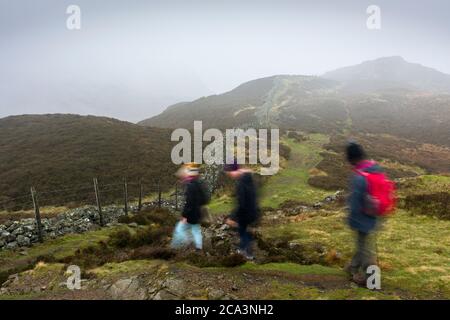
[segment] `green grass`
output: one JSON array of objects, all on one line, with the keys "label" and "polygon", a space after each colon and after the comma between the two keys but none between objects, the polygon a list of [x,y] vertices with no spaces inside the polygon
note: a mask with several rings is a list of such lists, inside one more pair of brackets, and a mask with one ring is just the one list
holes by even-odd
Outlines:
[{"label": "green grass", "polygon": [[[414,216],[404,211],[400,210],[385,222],[377,237],[377,248],[380,265],[382,269],[382,287],[388,292],[394,293],[400,291],[405,292],[412,297],[419,298],[450,298],[450,221],[445,221],[426,216]],[[354,245],[353,233],[344,222],[344,214],[341,212],[329,213],[299,222],[286,223],[274,226],[266,226],[260,231],[264,236],[270,238],[275,238],[281,235],[288,235],[295,241],[301,243],[319,243],[323,245],[329,250],[333,249],[338,251],[343,258],[340,264],[334,268],[341,268],[343,264],[351,258]]]},{"label": "green grass", "polygon": [[316,287],[298,287],[292,284],[281,283],[277,281],[272,281],[270,292],[262,299],[303,300],[389,300],[400,299],[396,294],[387,294],[381,291],[373,291],[358,287],[347,289],[323,290]]},{"label": "green grass", "polygon": [[263,264],[247,263],[237,268],[245,270],[258,271],[277,271],[284,272],[296,275],[331,275],[344,276],[345,274],[343,271],[335,268],[314,264],[316,265],[302,265],[294,263],[271,263]]},{"label": "green grass", "polygon": [[233,208],[234,204],[234,202],[233,198],[227,195],[224,195],[220,197],[213,197],[208,207],[212,215],[225,214],[226,214],[230,213]]},{"label": "green grass", "polygon": [[89,270],[89,273],[101,278],[107,278],[114,277],[118,275],[122,277],[126,274],[139,274],[147,272],[151,269],[160,267],[164,264],[158,260],[130,260],[125,262],[117,263],[108,263],[100,267]]},{"label": "green grass", "polygon": [[282,203],[287,200],[296,200],[312,204],[326,197],[330,192],[308,186],[309,171],[315,167],[322,159],[319,153],[323,151],[322,146],[330,140],[327,136],[320,134],[309,134],[309,140],[299,143],[291,139],[284,138],[282,142],[291,148],[291,153],[290,158],[279,173],[270,178],[266,186],[263,187],[262,194],[262,205],[276,208]]},{"label": "green grass", "polygon": [[423,175],[417,177],[405,179],[399,183],[399,190],[398,192],[400,196],[403,196],[417,194],[424,194],[440,192],[446,192],[450,193],[450,176],[428,175]]},{"label": "green grass", "polygon": [[418,166],[400,163],[397,161],[392,160],[388,159],[383,159],[379,161],[379,163],[383,168],[387,168],[401,170],[403,171],[415,173],[417,175],[422,175],[426,174],[426,170]]},{"label": "green grass", "polygon": [[68,235],[51,240],[48,240],[41,244],[37,244],[27,250],[27,254],[22,256],[19,252],[9,251],[4,251],[0,252],[0,278],[2,279],[11,273],[18,272],[28,269],[34,264],[39,257],[52,257],[57,260],[63,259],[73,255],[77,249],[87,247],[92,244],[95,244],[103,240],[107,240],[109,235],[114,228],[103,228],[103,229],[82,234],[74,234]]},{"label": "green grass", "polygon": [[[322,146],[329,141],[329,137],[321,134],[310,134],[308,140],[300,143],[292,139],[283,138],[282,142],[291,148],[290,159],[284,162],[283,166],[277,174],[269,178],[268,182],[262,187],[261,194],[261,206],[276,208],[282,203],[287,200],[294,200],[312,204],[321,200],[332,192],[312,187],[308,184],[309,172],[312,169],[320,162],[322,158],[319,153],[323,151]],[[214,197],[208,207],[213,215],[228,213],[232,210],[234,203],[233,198],[228,195],[223,195],[219,197]]]}]

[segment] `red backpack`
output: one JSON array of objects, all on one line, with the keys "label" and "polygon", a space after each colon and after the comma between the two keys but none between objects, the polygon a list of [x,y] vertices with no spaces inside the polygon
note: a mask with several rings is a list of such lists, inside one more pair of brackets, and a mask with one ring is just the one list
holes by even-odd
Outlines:
[{"label": "red backpack", "polygon": [[385,216],[392,213],[394,210],[396,202],[395,189],[395,185],[393,181],[389,180],[385,174],[381,172],[373,172],[371,173],[360,170],[356,170],[354,171],[363,176],[367,180],[368,191],[366,197],[366,206],[365,211],[368,215],[377,216]]}]

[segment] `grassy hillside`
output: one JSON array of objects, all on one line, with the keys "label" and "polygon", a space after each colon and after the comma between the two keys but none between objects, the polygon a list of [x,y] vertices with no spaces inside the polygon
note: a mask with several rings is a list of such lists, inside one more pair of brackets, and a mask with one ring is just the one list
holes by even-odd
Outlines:
[{"label": "grassy hillside", "polygon": [[240,123],[254,123],[257,119],[254,113],[255,108],[261,106],[264,102],[264,98],[272,88],[275,77],[268,77],[243,84],[229,92],[219,95],[204,97],[189,103],[178,104],[170,107],[158,116],[143,121],[138,124],[145,126],[169,128],[193,128],[193,120],[200,120],[204,121],[204,125],[213,128],[233,128],[237,118]]},{"label": "grassy hillside", "polygon": [[[29,188],[34,185],[41,196],[41,205],[64,205],[71,201],[89,200],[93,202],[92,179],[98,177],[100,185],[119,184],[116,189],[105,193],[103,197],[122,198],[121,184],[123,177],[134,183],[141,177],[148,183],[154,183],[160,176],[164,178],[163,183],[172,184],[174,168],[170,159],[170,131],[162,129],[147,128],[109,118],[71,115],[44,115],[40,116],[17,116],[0,119],[0,203],[4,203],[3,208],[8,209],[30,206]],[[136,187],[130,185],[130,193],[137,194]],[[61,192],[52,192],[63,189]]]},{"label": "grassy hillside", "polygon": [[[311,251],[312,263],[306,264],[287,261],[246,263],[238,266],[200,266],[190,261],[193,255],[182,255],[178,258],[165,257],[155,260],[155,254],[143,247],[132,250],[116,249],[116,255],[95,257],[97,250],[107,251],[105,244],[111,236],[117,233],[118,228],[110,228],[81,235],[72,235],[37,245],[29,250],[27,255],[10,252],[0,253],[0,279],[4,280],[12,273],[21,272],[10,287],[12,293],[0,295],[0,299],[87,299],[136,298],[132,290],[126,291],[119,297],[112,295],[110,286],[116,282],[135,278],[144,279],[143,288],[169,277],[173,292],[180,298],[219,299],[226,295],[234,299],[450,299],[450,287],[448,279],[450,260],[450,228],[449,221],[440,221],[428,216],[415,216],[401,210],[387,220],[379,234],[377,250],[381,269],[381,290],[371,291],[351,283],[341,268],[350,258],[353,248],[353,234],[344,222],[345,212],[325,209],[298,216],[292,216],[288,219],[275,223],[268,217],[258,231],[264,241],[274,246],[286,241],[296,247]],[[68,265],[83,263],[82,276],[84,280],[81,290],[71,291],[60,285],[66,278],[65,271]],[[173,299],[178,297],[169,295],[164,297]],[[80,261],[80,253],[86,256]],[[320,255],[314,252],[320,248]]]},{"label": "grassy hillside", "polygon": [[291,139],[284,139],[283,143],[287,144],[291,149],[291,153],[289,159],[283,164],[284,168],[277,175],[270,177],[268,181],[261,192],[262,201],[261,205],[265,207],[277,207],[285,201],[289,200],[312,204],[325,198],[330,193],[321,189],[315,188],[308,185],[308,180],[310,176],[314,171],[313,169],[321,160],[320,152],[323,150],[322,147],[328,141],[328,137],[320,134],[312,134],[308,136],[306,141],[299,143]]},{"label": "grassy hillside", "polygon": [[[12,273],[20,272],[17,279],[8,286],[9,293],[0,295],[0,299],[79,299],[142,298],[141,291],[128,290],[118,295],[115,290],[114,283],[131,279],[143,279],[142,285],[136,282],[133,288],[149,288],[149,284],[165,281],[172,291],[162,298],[229,299],[450,299],[449,272],[450,258],[450,222],[428,213],[419,214],[404,207],[402,203],[407,197],[449,190],[449,177],[425,175],[416,167],[396,165],[406,170],[417,170],[418,177],[401,178],[399,183],[400,209],[385,220],[377,235],[378,263],[381,269],[381,290],[371,291],[351,283],[342,268],[350,258],[354,247],[353,234],[345,222],[346,210],[338,203],[292,214],[276,217],[289,208],[281,204],[286,200],[313,203],[331,192],[308,186],[307,179],[321,173],[318,168],[328,137],[320,134],[311,134],[304,141],[282,138],[291,149],[291,154],[278,175],[268,179],[264,188],[263,204],[279,209],[267,211],[257,231],[256,262],[245,263],[233,260],[233,256],[223,257],[212,251],[212,255],[198,256],[188,251],[175,253],[166,248],[176,216],[151,222],[149,226],[129,227],[119,226],[86,233],[82,235],[69,235],[40,244],[28,249],[26,255],[7,251],[0,253],[0,280],[4,280]],[[82,265],[83,289],[72,292],[57,284],[65,281],[65,270],[69,264]],[[210,205],[216,213],[228,213],[232,200],[229,196],[221,196]],[[36,283],[46,288],[30,291],[30,287],[36,288]],[[269,248],[277,250],[275,255],[270,254]],[[155,213],[147,212],[149,218]]]}]

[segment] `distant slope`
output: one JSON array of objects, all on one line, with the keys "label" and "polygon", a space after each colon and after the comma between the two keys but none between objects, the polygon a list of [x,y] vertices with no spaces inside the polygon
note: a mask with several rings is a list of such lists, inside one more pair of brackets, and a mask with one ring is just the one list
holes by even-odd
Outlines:
[{"label": "distant slope", "polygon": [[[377,134],[388,134],[407,139],[450,147],[450,94],[437,92],[439,88],[444,88],[446,75],[425,67],[409,63],[398,57],[381,59],[326,74],[344,82],[319,77],[307,76],[282,75],[250,81],[229,92],[171,106],[158,116],[142,121],[141,125],[169,128],[191,128],[195,120],[202,120],[204,127],[224,128],[243,127],[274,126],[283,129],[292,129],[329,134],[339,133],[349,135],[362,132]],[[365,87],[366,92],[349,92],[345,87],[364,82],[361,78],[371,78],[376,82],[381,81],[386,87],[382,90],[378,87]],[[420,78],[422,88],[428,87],[437,89],[433,92],[415,88],[414,84],[419,85]],[[392,77],[392,81],[385,80]]]},{"label": "distant slope", "polygon": [[[0,120],[0,202],[29,193],[30,185],[35,186],[38,191],[56,190],[84,186],[88,189],[78,196],[73,192],[49,194],[41,197],[43,204],[65,203],[69,200],[85,199],[87,194],[92,193],[90,189],[93,177],[98,177],[100,184],[120,183],[125,176],[134,183],[142,176],[147,182],[154,181],[160,176],[164,177],[164,182],[173,181],[173,167],[170,160],[170,132],[163,129],[147,128],[109,118],[85,116],[53,114],[51,115],[29,115],[9,117]],[[121,197],[120,184],[116,196]],[[26,198],[18,202],[30,201]],[[105,192],[104,197],[112,195]]]},{"label": "distant slope", "polygon": [[206,97],[190,102],[171,106],[159,115],[143,121],[139,125],[169,128],[191,128],[194,120],[202,120],[207,127],[222,128],[232,128],[236,126],[266,126],[278,119],[278,111],[289,103],[297,102],[332,93],[337,84],[335,81],[309,76],[278,75],[254,80],[243,84],[231,91],[223,94]]},{"label": "distant slope", "polygon": [[450,92],[450,75],[438,71],[434,69],[417,64],[408,62],[401,57],[397,56],[385,57],[374,60],[364,62],[358,65],[346,67],[325,73],[322,77],[342,82],[345,90],[360,92],[374,91],[379,90],[397,88],[413,90],[418,90],[438,92]]},{"label": "distant slope", "polygon": [[253,109],[260,106],[264,103],[264,98],[272,88],[275,77],[269,77],[248,82],[243,84],[231,91],[220,95],[215,95],[201,98],[192,102],[182,103],[171,106],[159,115],[149,119],[140,122],[139,125],[172,128],[179,128],[177,127],[190,128],[193,124],[193,120],[202,120],[209,126],[223,128],[232,127],[236,121],[235,118],[238,118],[240,123],[257,121]]}]

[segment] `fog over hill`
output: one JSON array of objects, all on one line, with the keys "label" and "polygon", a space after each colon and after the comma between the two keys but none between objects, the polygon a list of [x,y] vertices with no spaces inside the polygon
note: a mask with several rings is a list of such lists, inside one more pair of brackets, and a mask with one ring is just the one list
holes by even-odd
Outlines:
[{"label": "fog over hill", "polygon": [[[409,61],[419,62],[450,74],[449,1],[431,0],[424,5],[404,0],[378,0],[375,4],[382,9],[382,27],[378,30],[368,29],[367,24],[369,3],[359,0],[334,1],[278,0],[253,2],[238,0],[216,1],[205,0],[187,1],[136,1],[108,0],[107,5],[91,0],[37,0],[0,1],[0,117],[24,114],[69,113],[112,117],[133,122],[157,115],[168,106],[181,101],[191,101],[199,97],[228,91],[249,80],[283,74],[320,75],[330,70],[383,56],[401,55]],[[67,22],[73,17],[66,12],[70,5],[79,6],[81,14],[80,29],[67,28]]]},{"label": "fog over hill", "polygon": [[[204,97],[191,102],[181,102],[171,106],[159,115],[143,121],[138,125],[110,118],[59,114],[14,116],[0,119],[0,193],[4,200],[27,193],[30,185],[46,189],[61,188],[71,184],[89,184],[93,176],[105,177],[117,181],[126,176],[136,180],[141,176],[152,179],[158,175],[173,178],[173,166],[170,160],[170,128],[192,128],[194,120],[203,120],[203,128],[264,127],[277,127],[283,130],[295,130],[323,133],[331,137],[335,148],[346,138],[355,138],[374,149],[371,153],[401,161],[411,162],[434,172],[447,172],[450,155],[450,94],[444,92],[447,75],[419,65],[409,63],[398,57],[379,59],[327,73],[323,76],[279,75],[249,81],[226,93]],[[359,86],[357,91],[348,89],[365,80],[364,86]],[[374,84],[384,83],[383,88]]]},{"label": "fog over hill", "polygon": [[392,88],[429,91],[436,92],[450,92],[450,75],[441,72],[431,68],[420,65],[421,64],[407,62],[401,56],[395,56],[391,57],[385,57],[370,61],[366,61],[358,65],[341,68],[325,73],[323,77],[335,80],[343,83],[345,89],[352,91],[369,91]]},{"label": "fog over hill", "polygon": [[227,93],[206,97],[190,102],[171,106],[159,115],[140,122],[141,125],[170,128],[185,127],[192,127],[194,120],[202,120],[205,127],[230,128],[238,126],[275,126],[285,129],[292,128],[314,132],[337,133],[365,132],[380,134],[389,134],[408,139],[414,139],[419,142],[450,146],[450,83],[449,76],[433,69],[410,63],[399,57],[388,57],[366,62],[359,65],[340,69],[327,73],[321,77],[310,76],[280,75],[249,81]]}]

